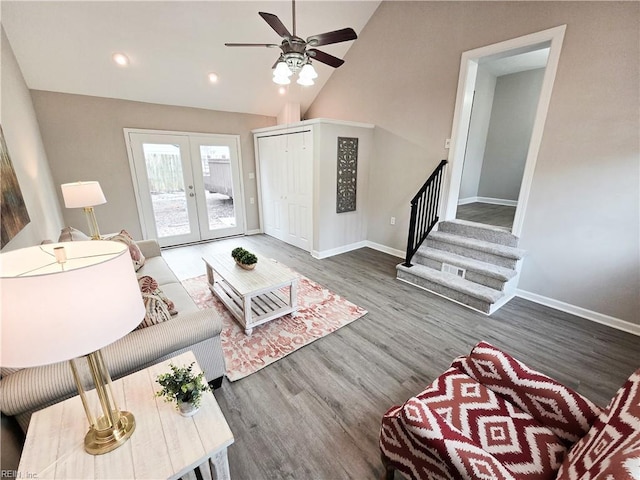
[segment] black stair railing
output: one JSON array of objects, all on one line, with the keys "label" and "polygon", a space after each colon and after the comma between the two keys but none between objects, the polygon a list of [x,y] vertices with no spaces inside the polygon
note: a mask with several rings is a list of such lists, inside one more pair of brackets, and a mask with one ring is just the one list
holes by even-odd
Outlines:
[{"label": "black stair railing", "polygon": [[408,238],[405,261],[403,265],[410,267],[412,266],[411,261],[412,257],[427,237],[430,232],[439,220],[438,211],[443,173],[448,160],[442,160],[411,201],[411,212]]}]

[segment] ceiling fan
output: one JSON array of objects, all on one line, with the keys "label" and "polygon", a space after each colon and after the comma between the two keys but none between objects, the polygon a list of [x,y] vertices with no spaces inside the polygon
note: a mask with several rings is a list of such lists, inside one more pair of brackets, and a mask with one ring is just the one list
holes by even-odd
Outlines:
[{"label": "ceiling fan", "polygon": [[344,42],[357,39],[357,35],[351,27],[310,36],[306,40],[296,35],[296,23],[295,0],[292,0],[293,33],[290,32],[276,15],[260,11],[259,14],[283,40],[280,44],[270,43],[224,43],[229,47],[257,47],[280,48],[282,52],[274,65],[274,82],[283,85],[291,83],[289,77],[295,73],[299,73],[298,83],[302,85],[313,85],[313,79],[318,76],[311,64],[311,58],[334,68],[339,68],[345,61],[317,49],[314,47]]}]

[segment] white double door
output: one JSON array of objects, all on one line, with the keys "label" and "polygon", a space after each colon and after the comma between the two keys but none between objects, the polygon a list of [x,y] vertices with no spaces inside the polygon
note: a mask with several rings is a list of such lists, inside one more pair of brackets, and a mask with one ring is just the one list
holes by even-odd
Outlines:
[{"label": "white double door", "polygon": [[245,233],[244,211],[242,193],[238,136],[154,132],[130,129],[125,129],[125,136],[128,145],[130,161],[142,226],[146,238],[156,238],[161,246],[169,246]]},{"label": "white double door", "polygon": [[288,134],[259,137],[258,141],[261,196],[262,203],[263,229],[265,233],[307,251],[311,251],[312,224],[313,160],[313,139],[311,131]]}]

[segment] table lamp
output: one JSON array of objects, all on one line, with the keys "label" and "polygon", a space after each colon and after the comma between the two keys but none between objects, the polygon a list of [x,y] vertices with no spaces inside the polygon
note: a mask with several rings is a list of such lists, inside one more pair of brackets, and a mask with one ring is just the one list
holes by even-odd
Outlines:
[{"label": "table lamp", "polygon": [[61,185],[64,202],[66,208],[83,208],[86,215],[90,231],[90,235],[92,239],[100,239],[100,235],[98,226],[93,207],[107,202],[98,181],[83,181],[82,182],[66,183]]},{"label": "table lamp", "polygon": [[[30,367],[70,360],[71,368],[90,426],[84,441],[85,450],[92,454],[106,453],[122,445],[135,430],[135,420],[130,412],[120,411],[113,396],[110,377],[99,349],[114,342],[132,331],[144,318],[145,310],[128,249],[123,243],[107,241],[84,241],[41,245],[0,254],[1,343],[0,364],[5,367]],[[95,416],[91,411],[90,392],[85,392],[75,361],[75,357],[85,357],[93,383],[101,411]]]}]

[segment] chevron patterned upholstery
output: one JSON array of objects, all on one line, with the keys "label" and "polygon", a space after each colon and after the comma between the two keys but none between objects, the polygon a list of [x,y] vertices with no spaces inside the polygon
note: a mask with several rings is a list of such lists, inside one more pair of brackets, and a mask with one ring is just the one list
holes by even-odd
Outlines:
[{"label": "chevron patterned upholstery", "polygon": [[481,342],[476,345],[468,356],[456,359],[452,365],[456,367],[531,415],[544,425],[553,430],[556,435],[570,445],[585,435],[596,418],[603,410],[574,391],[545,375],[533,370],[504,352],[485,342]]},{"label": "chevron patterned upholstery", "polygon": [[393,407],[383,415],[380,437],[381,457],[387,469],[387,478],[391,479],[396,469],[412,479],[527,480],[561,479],[566,480],[640,480],[640,369],[629,379],[605,411],[569,388],[521,363],[490,344],[481,341],[468,356],[455,359],[452,366],[423,391],[400,406]]},{"label": "chevron patterned upholstery", "polygon": [[640,369],[638,369],[619,390],[609,406],[608,410],[600,415],[587,435],[577,442],[566,458],[558,474],[558,480],[589,480],[593,479],[612,480],[640,480]]}]

